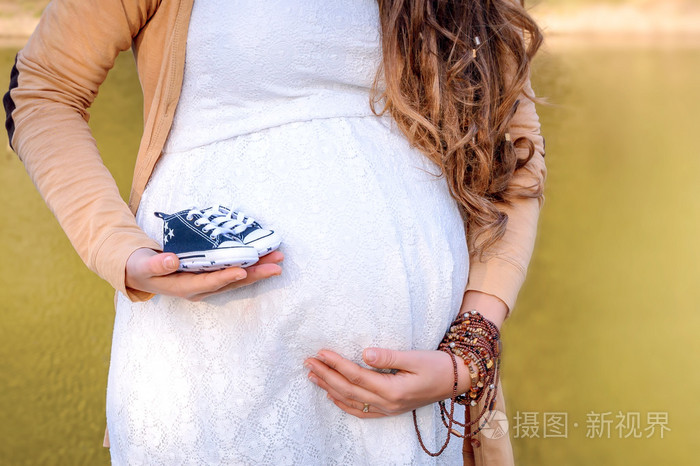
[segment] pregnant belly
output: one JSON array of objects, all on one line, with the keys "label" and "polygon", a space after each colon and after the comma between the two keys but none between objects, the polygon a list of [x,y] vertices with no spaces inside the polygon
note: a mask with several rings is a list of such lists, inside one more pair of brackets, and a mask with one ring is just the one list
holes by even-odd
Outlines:
[{"label": "pregnant belly", "polygon": [[[359,358],[362,348],[375,345],[404,349],[434,349],[459,308],[468,273],[468,255],[461,217],[443,179],[435,176],[437,169],[392,127],[388,118],[366,117],[321,119],[288,124],[200,147],[185,153],[168,153],[161,158],[144,195],[137,218],[146,232],[158,241],[161,226],[153,211],[176,211],[192,205],[203,206],[219,203],[242,210],[282,235],[283,275],[208,299],[191,307],[174,298],[160,298],[152,304],[180,312],[187,322],[211,321],[202,328],[227,328],[233,345],[276,348],[301,359],[323,347],[335,349],[352,358]],[[198,309],[199,320],[191,318],[191,309]]]}]

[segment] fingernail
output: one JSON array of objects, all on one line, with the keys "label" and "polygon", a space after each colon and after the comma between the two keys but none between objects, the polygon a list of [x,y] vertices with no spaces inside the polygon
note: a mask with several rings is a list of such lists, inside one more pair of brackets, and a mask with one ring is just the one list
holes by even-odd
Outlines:
[{"label": "fingernail", "polygon": [[234,276],[234,280],[241,280],[245,278],[246,278],[247,274],[248,273],[242,272],[240,273],[239,273]]},{"label": "fingernail", "polygon": [[315,355],[316,359],[320,360],[321,362],[326,363],[326,359],[320,354]]},{"label": "fingernail", "polygon": [[376,361],[377,357],[376,351],[372,349],[369,349],[365,350],[365,358],[366,362],[371,362],[369,363]]},{"label": "fingernail", "polygon": [[173,257],[168,256],[167,258],[166,256],[164,263],[166,268],[169,269],[173,269],[177,267],[176,263]]},{"label": "fingernail", "polygon": [[312,369],[312,367],[310,363],[308,362],[304,362],[303,365],[306,369]]},{"label": "fingernail", "polygon": [[308,376],[308,377],[312,382],[316,384],[317,383],[317,379],[316,376],[311,373]]}]

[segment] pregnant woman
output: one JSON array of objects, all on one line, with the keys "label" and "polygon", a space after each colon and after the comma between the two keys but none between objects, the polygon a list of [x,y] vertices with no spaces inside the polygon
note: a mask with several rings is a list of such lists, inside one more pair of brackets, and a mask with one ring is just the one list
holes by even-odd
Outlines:
[{"label": "pregnant woman", "polygon": [[[498,329],[514,305],[532,251],[545,173],[542,141],[529,85],[529,63],[540,43],[539,31],[520,5],[510,0],[455,2],[419,0],[240,0],[53,0],[26,47],[18,54],[5,104],[10,141],[85,263],[113,285],[118,293],[107,394],[108,442],[113,464],[457,464],[463,461],[462,442],[450,442],[440,456],[429,456],[423,449],[439,451],[447,435],[437,402],[474,388],[470,365],[437,348],[458,314],[473,310],[487,319],[487,328]],[[162,252],[162,221],[153,214],[217,204],[238,208],[281,234],[283,246],[247,269],[237,267],[201,274],[177,273],[177,257]],[[133,46],[144,93],[145,126],[128,207],[101,161],[86,122],[88,109],[117,54]],[[491,445],[479,432],[465,444],[464,460],[503,465],[513,461],[508,440]],[[487,399],[484,395],[466,413],[477,417]]]}]

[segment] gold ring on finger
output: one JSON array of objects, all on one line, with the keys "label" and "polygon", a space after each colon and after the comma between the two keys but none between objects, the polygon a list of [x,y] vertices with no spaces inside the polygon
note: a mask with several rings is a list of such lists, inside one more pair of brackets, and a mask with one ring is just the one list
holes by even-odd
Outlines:
[{"label": "gold ring on finger", "polygon": [[370,404],[368,403],[364,403],[363,410],[362,408],[363,413],[368,413],[370,408]]}]

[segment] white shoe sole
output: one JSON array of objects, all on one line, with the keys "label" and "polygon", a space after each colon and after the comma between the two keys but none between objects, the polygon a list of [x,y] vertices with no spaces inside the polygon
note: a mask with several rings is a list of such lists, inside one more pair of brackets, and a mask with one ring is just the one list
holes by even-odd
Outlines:
[{"label": "white shoe sole", "polygon": [[225,248],[203,251],[195,251],[177,254],[180,261],[179,271],[188,272],[210,272],[236,266],[243,267],[247,267],[255,264],[258,260],[258,255],[255,248],[245,247],[235,247],[233,248]]},{"label": "white shoe sole", "polygon": [[277,232],[273,232],[272,234],[246,244],[248,246],[254,247],[257,251],[259,257],[266,255],[275,250],[278,249],[281,243],[281,236]]}]

